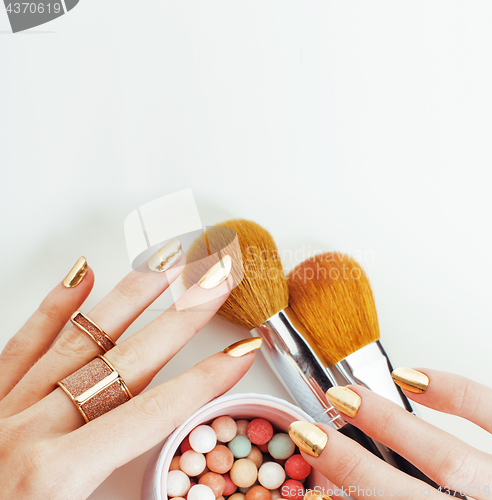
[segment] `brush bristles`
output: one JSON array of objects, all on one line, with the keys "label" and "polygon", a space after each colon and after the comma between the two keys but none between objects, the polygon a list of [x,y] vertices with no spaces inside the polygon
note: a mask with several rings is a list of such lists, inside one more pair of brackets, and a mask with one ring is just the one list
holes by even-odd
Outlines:
[{"label": "brush bristles", "polygon": [[[231,323],[250,330],[258,326],[277,313],[288,306],[288,289],[287,282],[275,243],[269,232],[254,222],[242,219],[235,219],[223,222],[211,228],[194,242],[187,253],[187,264],[182,276],[185,286],[189,287],[196,283],[214,262],[218,261],[220,257],[213,258],[208,256],[218,253],[222,256],[226,254],[231,255],[233,262],[232,273],[235,286],[227,300],[217,313]],[[226,229],[232,228],[235,233]],[[237,233],[237,240],[234,239]]]},{"label": "brush bristles", "polygon": [[293,269],[289,275],[289,315],[293,314],[312,338],[326,362],[332,365],[340,361],[348,355],[379,339],[379,327],[373,295],[367,276],[357,262],[346,255],[331,252],[318,255],[307,260]]}]

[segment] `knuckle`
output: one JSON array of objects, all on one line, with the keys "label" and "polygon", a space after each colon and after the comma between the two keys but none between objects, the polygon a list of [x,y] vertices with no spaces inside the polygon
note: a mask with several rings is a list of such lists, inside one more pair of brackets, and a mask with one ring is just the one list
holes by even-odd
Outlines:
[{"label": "knuckle", "polygon": [[54,301],[48,297],[43,300],[38,309],[39,313],[46,318],[49,322],[59,321],[63,311],[63,307],[59,303]]},{"label": "knuckle", "polygon": [[97,350],[97,345],[84,333],[75,327],[73,327],[63,332],[57,341],[53,345],[52,349],[55,354],[65,357],[77,357],[77,358],[94,355]]},{"label": "knuckle", "polygon": [[388,429],[390,429],[396,425],[398,420],[396,411],[392,405],[385,405],[381,407],[380,415],[378,415],[377,420],[375,424],[376,428],[376,436],[383,436],[387,433]]},{"label": "knuckle", "polygon": [[31,349],[30,343],[25,335],[18,333],[8,341],[1,354],[5,358],[17,358],[21,356],[27,352]]},{"label": "knuckle", "polygon": [[338,461],[334,468],[334,484],[345,486],[350,485],[355,485],[361,483],[361,479],[363,476],[362,466],[363,462],[360,455],[356,452],[349,452]]},{"label": "knuckle", "polygon": [[[112,362],[118,370],[120,370],[124,373],[132,373],[139,369],[140,366],[145,365],[146,356],[144,347],[141,344],[137,338],[132,338],[123,342],[116,347],[112,349],[110,357]],[[148,371],[147,367],[145,371]]]},{"label": "knuckle", "polygon": [[156,422],[163,426],[173,429],[178,426],[177,410],[179,407],[179,395],[172,390],[159,391],[155,389],[143,393],[133,399],[134,406],[136,410],[145,421]]},{"label": "knuckle", "polygon": [[135,296],[139,295],[141,291],[138,287],[138,280],[135,280],[135,278],[131,279],[128,277],[126,277],[116,285],[115,289],[123,298],[132,302],[135,298]]},{"label": "knuckle", "polygon": [[459,487],[468,486],[472,481],[474,470],[469,460],[469,453],[461,447],[456,446],[451,449],[443,449],[439,454],[434,457],[434,472],[433,476],[438,484],[448,487]]},{"label": "knuckle", "polygon": [[472,389],[471,381],[463,377],[454,389],[455,393],[455,398],[452,400],[454,404],[449,410],[451,413],[461,415],[465,408],[466,408],[468,412],[474,413],[480,400],[479,398],[474,398],[471,393]]}]

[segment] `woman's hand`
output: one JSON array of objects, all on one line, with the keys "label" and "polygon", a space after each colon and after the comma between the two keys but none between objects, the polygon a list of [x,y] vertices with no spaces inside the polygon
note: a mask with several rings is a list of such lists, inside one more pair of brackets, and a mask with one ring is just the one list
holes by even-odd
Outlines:
[{"label": "woman's hand", "polygon": [[[75,326],[59,334],[73,313],[80,307],[92,289],[95,276],[88,266],[80,283],[69,288],[61,283],[48,295],[39,308],[8,344],[0,356],[0,470],[1,498],[31,499],[85,499],[113,471],[157,444],[199,407],[230,389],[248,370],[255,357],[250,354],[239,357],[219,353],[203,361],[174,379],[141,393],[163,366],[206,324],[229,295],[231,282],[228,269],[215,267],[207,283],[195,285],[183,294],[175,304],[150,324],[106,353],[87,335]],[[184,256],[165,273],[132,271],[87,315],[116,341],[136,318],[179,276],[185,262]],[[92,360],[102,353],[117,370],[135,397],[122,405],[86,424],[73,402],[56,384]]]},{"label": "woman's hand", "polygon": [[[405,458],[442,487],[441,493],[453,491],[481,500],[490,500],[492,496],[492,456],[475,449],[457,438],[416,417],[397,405],[359,385],[328,390],[329,399],[343,414],[346,421],[356,426],[371,437],[387,446]],[[311,455],[309,446],[304,447],[303,457],[327,478],[354,498],[363,499],[372,496],[397,498],[402,496],[421,498],[436,498],[440,493],[426,484],[401,472],[377,458],[358,444],[328,426],[321,424],[294,423],[291,427],[291,435],[295,439],[301,439],[311,432],[311,441],[319,442],[323,451],[316,457]],[[457,375],[426,369],[412,370],[400,369],[394,371],[394,378],[410,399],[435,410],[459,416],[478,425],[488,432],[492,432],[492,389]]]}]

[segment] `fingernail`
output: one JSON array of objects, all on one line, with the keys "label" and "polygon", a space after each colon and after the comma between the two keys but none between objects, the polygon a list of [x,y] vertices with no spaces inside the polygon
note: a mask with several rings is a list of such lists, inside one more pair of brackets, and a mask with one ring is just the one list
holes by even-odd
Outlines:
[{"label": "fingernail", "polygon": [[77,286],[82,280],[86,274],[88,270],[87,262],[85,257],[81,256],[66,277],[63,281],[63,285],[68,288],[72,288]]},{"label": "fingernail", "polygon": [[323,494],[318,490],[308,490],[303,498],[303,500],[333,500],[327,495]]},{"label": "fingernail", "polygon": [[429,384],[429,378],[423,373],[413,369],[402,367],[404,368],[398,368],[393,371],[392,374],[393,381],[399,386],[404,389],[410,392],[417,394],[423,393],[427,388]]},{"label": "fingernail", "polygon": [[362,398],[358,394],[346,387],[340,386],[336,386],[329,389],[326,393],[328,401],[337,409],[349,417],[355,417],[362,402]]},{"label": "fingernail", "polygon": [[202,277],[199,281],[198,284],[201,288],[206,289],[211,289],[217,286],[227,279],[231,271],[232,265],[232,260],[229,255],[225,255],[222,259],[209,269]]},{"label": "fingernail", "polygon": [[232,344],[222,351],[229,356],[234,357],[241,357],[245,355],[255,351],[260,348],[263,342],[262,338],[258,337],[252,337],[254,338],[245,339]]},{"label": "fingernail", "polygon": [[312,423],[301,421],[295,421],[289,425],[289,434],[292,440],[301,450],[314,457],[319,456],[325,448],[328,441],[328,437],[326,433]]},{"label": "fingernail", "polygon": [[172,267],[181,257],[183,253],[180,238],[173,238],[153,256],[149,260],[147,264],[149,269],[155,272],[161,273]]}]

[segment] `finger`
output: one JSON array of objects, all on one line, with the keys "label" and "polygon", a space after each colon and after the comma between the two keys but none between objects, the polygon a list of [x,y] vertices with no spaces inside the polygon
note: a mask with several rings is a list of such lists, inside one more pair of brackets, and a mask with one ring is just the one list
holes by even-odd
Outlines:
[{"label": "finger", "polygon": [[[212,289],[203,289],[199,285],[195,285],[183,294],[174,305],[149,325],[105,354],[105,358],[113,365],[128,386],[132,394],[137,394],[143,390],[162,367],[209,321],[227,298],[232,287],[232,278],[230,277]],[[36,432],[40,435],[71,432],[84,423],[83,418],[72,402],[62,390],[58,389],[21,414],[25,426],[35,422]],[[179,308],[190,304],[194,305],[185,310]]]},{"label": "finger", "polygon": [[230,357],[223,353],[219,353],[203,361],[183,374],[132,399],[123,405],[59,439],[58,453],[64,457],[64,470],[76,477],[80,475],[80,468],[94,482],[93,489],[116,468],[138,456],[157,444],[168,435],[191,414],[210,400],[226,392],[237,383],[253,363],[254,353],[237,358]]},{"label": "finger", "polygon": [[[351,399],[356,393],[361,399],[361,404],[354,418],[344,414],[344,418],[370,436],[393,450],[413,464],[427,476],[441,486],[478,498],[484,498],[483,485],[492,484],[492,456],[475,449],[457,438],[417,417],[394,403],[363,387],[349,385],[350,393],[339,393],[339,402],[348,401],[347,394]],[[469,493],[474,488],[474,494]]]},{"label": "finger", "polygon": [[[462,417],[478,425],[489,432],[492,432],[492,389],[486,386],[461,376],[436,370],[424,369],[419,368],[419,372],[425,374],[429,381],[428,386],[422,394],[403,389],[408,397],[418,403],[438,411]],[[407,378],[409,373],[406,368],[404,373]],[[397,368],[394,373],[402,370]],[[411,369],[410,374],[415,371]]]},{"label": "finger", "polygon": [[[101,348],[90,338],[76,327],[72,327],[61,334],[50,350],[34,365],[17,385],[0,403],[0,418],[15,414],[37,402],[48,394],[56,387],[56,383],[75,371],[99,354],[103,353]],[[107,333],[115,342],[133,322],[180,274],[185,263],[185,255],[164,273],[153,273],[132,271],[98,304],[91,310],[88,316]]]},{"label": "finger", "polygon": [[[60,282],[47,296],[42,302],[39,307],[18,332],[9,341],[0,355],[0,372],[3,376],[0,380],[0,400],[4,398],[35,363],[48,349],[69,319],[72,313],[80,307],[89,294],[94,284],[94,274],[87,264],[86,260],[82,256],[62,284]],[[71,275],[76,274],[78,278],[66,281]]]},{"label": "finger", "polygon": [[[291,425],[289,434],[300,447],[302,455],[308,463],[341,489],[343,493],[358,499],[367,499],[367,497],[404,497],[419,498],[423,497],[430,498],[437,497],[438,492],[423,482],[405,474],[376,457],[357,443],[325,424],[310,424],[306,422],[297,422]],[[302,444],[309,443],[319,443],[319,449],[324,450],[316,457],[304,451],[310,447]],[[328,438],[327,444],[323,446],[323,432]],[[336,492],[324,492],[329,496]]]}]

